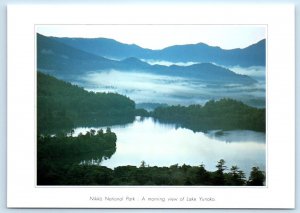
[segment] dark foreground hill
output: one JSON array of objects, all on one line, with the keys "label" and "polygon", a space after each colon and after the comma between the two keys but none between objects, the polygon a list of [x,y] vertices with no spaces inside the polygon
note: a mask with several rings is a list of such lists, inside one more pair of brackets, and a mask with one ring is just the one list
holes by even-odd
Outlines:
[{"label": "dark foreground hill", "polygon": [[127,97],[113,93],[99,93],[89,92],[79,87],[39,72],[37,74],[37,125],[38,133],[54,133],[60,131],[69,131],[76,126],[86,126],[122,124],[134,121],[135,107],[135,103]]}]

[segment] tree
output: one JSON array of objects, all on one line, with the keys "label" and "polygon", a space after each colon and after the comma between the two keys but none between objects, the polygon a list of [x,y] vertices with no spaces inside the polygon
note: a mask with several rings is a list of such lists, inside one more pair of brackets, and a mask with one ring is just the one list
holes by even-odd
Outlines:
[{"label": "tree", "polygon": [[225,161],[226,160],[222,159],[218,161],[216,167],[217,167],[217,171],[214,174],[214,176],[213,181],[214,185],[225,185],[225,181],[224,170],[226,170],[227,167],[225,165]]},{"label": "tree", "polygon": [[75,132],[73,128],[70,133],[71,135],[72,138],[74,133]]},{"label": "tree", "polygon": [[265,179],[265,175],[264,172],[259,169],[259,167],[252,167],[252,171],[251,171],[249,179],[247,183],[247,185],[254,186],[263,186],[264,184]]},{"label": "tree", "polygon": [[146,163],[143,159],[141,162],[140,168],[145,168],[146,164]]},{"label": "tree", "polygon": [[107,126],[106,133],[111,133],[111,129],[112,128],[108,127]]},{"label": "tree", "polygon": [[196,184],[199,185],[209,185],[210,180],[210,176],[206,169],[205,168],[204,164],[201,164],[199,168],[197,168],[196,173]]},{"label": "tree", "polygon": [[90,130],[91,136],[94,136],[96,132],[94,129],[92,129]]},{"label": "tree", "polygon": [[226,163],[224,159],[222,159],[218,161],[216,166],[219,172],[220,171],[223,173],[224,170],[226,170],[227,166],[225,166],[225,162]]},{"label": "tree", "polygon": [[240,169],[236,166],[232,166],[228,175],[227,184],[230,185],[244,185],[246,181],[245,180],[245,175],[243,171],[239,170]]},{"label": "tree", "polygon": [[99,136],[103,136],[104,133],[102,129],[101,129],[97,131],[97,135]]}]

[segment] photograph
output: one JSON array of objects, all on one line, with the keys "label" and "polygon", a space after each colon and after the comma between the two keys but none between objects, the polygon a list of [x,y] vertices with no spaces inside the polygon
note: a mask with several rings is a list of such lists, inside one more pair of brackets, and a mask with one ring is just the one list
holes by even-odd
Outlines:
[{"label": "photograph", "polygon": [[141,186],[266,187],[268,172],[266,160],[267,152],[267,126],[266,121],[267,97],[266,93],[267,77],[267,25],[236,24],[232,25],[200,24],[71,24],[41,24],[35,26],[36,132],[36,186]]}]

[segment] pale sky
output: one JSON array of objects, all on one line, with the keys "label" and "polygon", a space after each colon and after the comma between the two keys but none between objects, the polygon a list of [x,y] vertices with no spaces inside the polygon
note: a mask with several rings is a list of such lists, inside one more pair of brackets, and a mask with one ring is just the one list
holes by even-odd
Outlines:
[{"label": "pale sky", "polygon": [[40,25],[35,28],[37,32],[46,36],[65,37],[97,38],[101,37],[114,39],[120,42],[128,44],[135,44],[144,48],[157,49],[161,49],[173,45],[203,43],[205,43],[211,46],[218,46],[224,49],[244,48],[265,38],[266,38],[266,26],[262,25]]}]

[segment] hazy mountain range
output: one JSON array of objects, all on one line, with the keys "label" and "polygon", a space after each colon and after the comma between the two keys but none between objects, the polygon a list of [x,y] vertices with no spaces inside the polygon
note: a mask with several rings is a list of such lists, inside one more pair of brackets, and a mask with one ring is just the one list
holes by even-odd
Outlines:
[{"label": "hazy mountain range", "polygon": [[[145,72],[153,74],[196,78],[205,81],[213,82],[250,84],[255,82],[255,80],[245,75],[240,75],[233,72],[226,68],[209,63],[210,62],[221,64],[248,66],[265,65],[265,39],[244,49],[224,50],[218,47],[212,47],[202,43],[187,45],[176,45],[160,50],[155,50],[145,49],[135,45],[123,44],[112,39],[100,38],[95,39],[81,38],[66,38],[46,37],[37,33],[37,68],[40,70],[62,78],[84,74],[90,72],[97,72],[113,70],[128,72]],[[188,66],[181,66],[173,65],[169,66],[157,65],[151,65],[142,61],[142,59],[161,60],[173,61],[174,62],[200,61],[206,63],[199,63]],[[107,58],[115,58],[113,60]]]},{"label": "hazy mountain range", "polygon": [[95,55],[121,60],[129,57],[133,57],[141,59],[161,60],[175,62],[202,62],[214,63],[227,66],[236,66],[236,65],[244,67],[253,66],[265,66],[266,60],[266,41],[264,39],[243,49],[238,48],[229,50],[227,50],[217,47],[210,46],[204,43],[178,45],[170,46],[166,48],[158,50],[146,49],[134,44],[124,44],[112,39],[104,38],[61,38],[51,37],[55,40],[73,47]]}]

